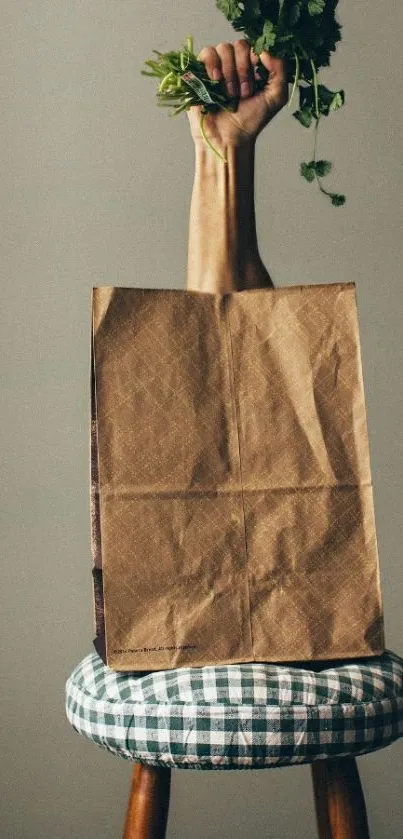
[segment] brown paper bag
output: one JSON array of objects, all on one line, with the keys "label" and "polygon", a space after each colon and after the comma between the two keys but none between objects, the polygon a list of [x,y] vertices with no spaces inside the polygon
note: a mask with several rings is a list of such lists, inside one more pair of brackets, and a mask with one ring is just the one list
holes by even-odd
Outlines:
[{"label": "brown paper bag", "polygon": [[91,537],[93,560],[96,648],[110,668],[120,671],[145,671],[236,662],[305,662],[378,655],[384,651],[384,628],[356,301],[355,282],[240,291],[224,295],[191,291],[104,287],[93,288],[91,359]]}]

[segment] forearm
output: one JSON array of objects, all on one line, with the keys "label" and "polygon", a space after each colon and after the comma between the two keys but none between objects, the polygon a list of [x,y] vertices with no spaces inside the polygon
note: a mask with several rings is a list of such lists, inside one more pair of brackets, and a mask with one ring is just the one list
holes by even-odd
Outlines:
[{"label": "forearm", "polygon": [[206,292],[225,293],[242,289],[273,287],[273,283],[259,255],[257,242],[254,197],[254,176],[255,146],[251,144],[220,149],[229,162],[224,165],[205,144],[195,144],[195,173],[190,210],[188,256],[187,289]]}]

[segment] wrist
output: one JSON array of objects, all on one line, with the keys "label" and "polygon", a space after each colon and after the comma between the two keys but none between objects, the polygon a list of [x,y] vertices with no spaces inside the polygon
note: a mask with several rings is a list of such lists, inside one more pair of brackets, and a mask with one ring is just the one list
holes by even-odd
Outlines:
[{"label": "wrist", "polygon": [[[195,152],[195,165],[196,173],[201,169],[206,177],[213,177],[217,179],[225,173],[233,172],[239,181],[239,173],[242,171],[254,174],[255,157],[255,149],[256,145],[255,140],[249,137],[246,139],[238,139],[236,142],[212,141],[212,144],[221,157],[203,140],[198,140],[194,142]],[[253,182],[249,181],[249,186],[253,187]],[[222,158],[226,160],[225,164]]]}]

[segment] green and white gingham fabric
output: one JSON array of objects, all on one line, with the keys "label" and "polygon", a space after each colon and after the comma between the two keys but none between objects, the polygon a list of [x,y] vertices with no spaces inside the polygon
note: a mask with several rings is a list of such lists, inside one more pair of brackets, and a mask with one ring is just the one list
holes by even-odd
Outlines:
[{"label": "green and white gingham fabric", "polygon": [[359,755],[385,747],[403,735],[403,659],[388,649],[381,657],[349,661],[319,670],[262,663],[234,664],[165,670],[142,674],[122,674],[109,669],[95,652],[88,655],[73,671],[66,683],[66,710],[68,719],[75,731],[116,755],[128,760],[170,768],[203,769],[251,769],[308,763],[320,759]]}]

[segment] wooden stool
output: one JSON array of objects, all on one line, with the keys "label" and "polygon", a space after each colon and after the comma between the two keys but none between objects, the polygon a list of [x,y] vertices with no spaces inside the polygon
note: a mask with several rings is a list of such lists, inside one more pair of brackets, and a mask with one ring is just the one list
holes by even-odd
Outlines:
[{"label": "wooden stool", "polygon": [[403,735],[403,659],[387,649],[381,657],[343,661],[336,666],[320,667],[313,663],[306,667],[254,663],[159,671],[143,674],[120,674],[107,668],[96,653],[89,654],[75,669],[66,683],[66,714],[74,730],[120,757],[134,762],[131,789],[124,830],[123,839],[165,839],[169,807],[171,768],[215,770],[262,768],[310,763],[319,839],[369,839],[365,802],[356,762],[357,756],[386,747]]},{"label": "wooden stool", "polygon": [[[319,839],[369,839],[369,834],[365,802],[355,758],[316,761],[311,766]],[[171,770],[164,768],[135,763],[132,773],[132,781],[124,831],[123,839],[165,839],[169,805]]]}]

